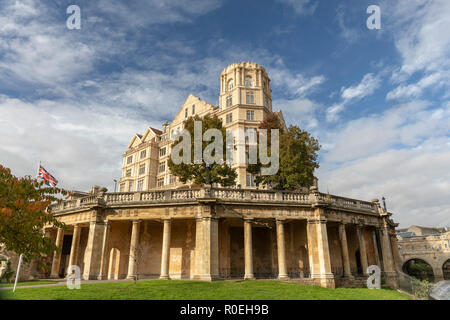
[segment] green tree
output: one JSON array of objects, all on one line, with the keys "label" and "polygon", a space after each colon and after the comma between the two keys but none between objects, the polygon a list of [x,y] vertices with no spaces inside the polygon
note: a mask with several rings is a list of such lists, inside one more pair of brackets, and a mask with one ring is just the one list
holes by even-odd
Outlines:
[{"label": "green tree", "polygon": [[[309,187],[313,185],[314,177],[314,170],[319,168],[318,157],[317,153],[320,149],[319,142],[306,131],[301,129],[295,125],[290,125],[287,129],[282,126],[277,115],[273,113],[267,116],[260,125],[258,129],[266,129],[268,138],[268,148],[270,151],[270,129],[280,129],[279,169],[277,174],[264,176],[258,175],[255,179],[256,184],[268,185],[277,190],[295,190],[304,187]],[[260,173],[262,165],[258,160],[258,164],[249,165],[247,169],[248,172],[256,175]]]},{"label": "green tree", "polygon": [[26,263],[33,258],[38,257],[42,254],[50,254],[57,249],[55,243],[49,238],[45,237],[42,231],[44,226],[51,225],[58,227],[65,228],[65,225],[57,220],[51,213],[46,212],[46,209],[51,202],[60,200],[55,195],[62,194],[67,194],[64,190],[56,188],[44,187],[43,182],[28,178],[18,178],[11,173],[10,169],[4,167],[0,165],[0,243],[5,244],[7,250],[12,251],[18,254],[23,254],[23,258]]},{"label": "green tree", "polygon": [[[225,162],[226,158],[226,131],[222,124],[222,120],[215,116],[206,115],[202,118],[198,116],[188,118],[184,123],[184,129],[189,132],[191,139],[189,142],[191,146],[191,163],[184,163],[176,164],[173,162],[171,157],[168,162],[171,173],[179,178],[182,183],[190,181],[196,184],[205,184],[218,183],[224,186],[230,186],[235,185],[235,180],[237,176],[236,171],[233,169]],[[224,160],[222,164],[216,162],[208,165],[203,161],[198,164],[194,164],[194,121],[202,121],[202,127],[201,138],[208,129],[218,129],[222,135],[222,146],[223,144],[221,159]],[[215,137],[212,141],[202,141],[202,154],[206,147],[214,142]],[[184,137],[180,137],[180,140],[172,146],[172,151],[178,144],[183,143]],[[178,156],[183,157],[183,151]],[[212,152],[213,157],[216,151]]]}]

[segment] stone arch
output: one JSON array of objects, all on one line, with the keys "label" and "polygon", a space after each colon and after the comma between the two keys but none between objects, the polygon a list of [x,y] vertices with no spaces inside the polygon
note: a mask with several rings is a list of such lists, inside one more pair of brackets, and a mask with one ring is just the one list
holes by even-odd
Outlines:
[{"label": "stone arch", "polygon": [[402,264],[402,271],[407,274],[422,280],[426,279],[430,281],[434,281],[435,274],[433,264],[422,258],[410,258]]},{"label": "stone arch", "polygon": [[450,259],[448,259],[442,264],[442,268],[443,276],[444,280],[450,280]]},{"label": "stone arch", "polygon": [[108,275],[108,279],[115,279],[115,280],[119,279],[120,271],[120,250],[116,248],[112,248],[110,252],[109,260]]}]

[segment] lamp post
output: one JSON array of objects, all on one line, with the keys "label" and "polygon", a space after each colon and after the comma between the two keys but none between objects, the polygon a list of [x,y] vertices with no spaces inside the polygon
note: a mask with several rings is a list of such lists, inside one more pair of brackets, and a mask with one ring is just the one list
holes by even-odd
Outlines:
[{"label": "lamp post", "polygon": [[116,192],[117,186],[117,180],[115,179],[113,179],[114,183],[114,192]]}]

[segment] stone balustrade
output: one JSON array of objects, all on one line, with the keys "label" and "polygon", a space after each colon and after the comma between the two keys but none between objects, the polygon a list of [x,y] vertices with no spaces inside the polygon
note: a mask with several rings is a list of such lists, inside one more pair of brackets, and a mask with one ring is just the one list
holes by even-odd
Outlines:
[{"label": "stone balustrade", "polygon": [[376,203],[341,197],[323,193],[313,190],[310,193],[289,191],[263,190],[205,187],[207,188],[155,190],[136,192],[126,192],[104,193],[94,195],[90,195],[79,199],[71,200],[66,200],[52,205],[51,210],[55,213],[82,208],[89,206],[97,206],[101,205],[110,206],[132,203],[142,202],[143,204],[148,203],[175,202],[194,202],[204,199],[214,199],[227,202],[259,202],[290,203],[304,205],[315,205],[319,204],[340,209],[347,209],[359,212],[378,214]]}]

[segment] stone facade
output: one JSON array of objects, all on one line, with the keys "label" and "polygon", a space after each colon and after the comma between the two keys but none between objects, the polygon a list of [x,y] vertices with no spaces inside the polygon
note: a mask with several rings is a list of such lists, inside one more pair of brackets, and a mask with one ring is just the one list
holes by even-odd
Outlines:
[{"label": "stone facade", "polygon": [[402,265],[403,266],[410,261],[418,259],[424,261],[432,267],[435,281],[446,280],[450,280],[450,231],[445,228],[431,228],[416,226],[412,226],[406,229],[399,229],[397,235],[398,251]]},{"label": "stone facade", "polygon": [[69,264],[79,265],[84,279],[115,279],[141,277],[168,279],[195,279],[208,281],[222,279],[262,279],[275,278],[319,285],[326,287],[364,285],[366,266],[376,264],[382,268],[385,282],[394,288],[397,284],[397,270],[400,266],[393,249],[397,247],[395,235],[395,225],[388,214],[380,206],[378,200],[367,202],[320,193],[315,186],[305,193],[284,191],[202,187],[197,189],[175,189],[129,192],[108,193],[101,189],[94,189],[90,195],[64,201],[50,208],[56,217],[68,226],[68,230],[48,228],[47,235],[54,238],[63,254],[54,254],[51,277],[63,277]]}]

